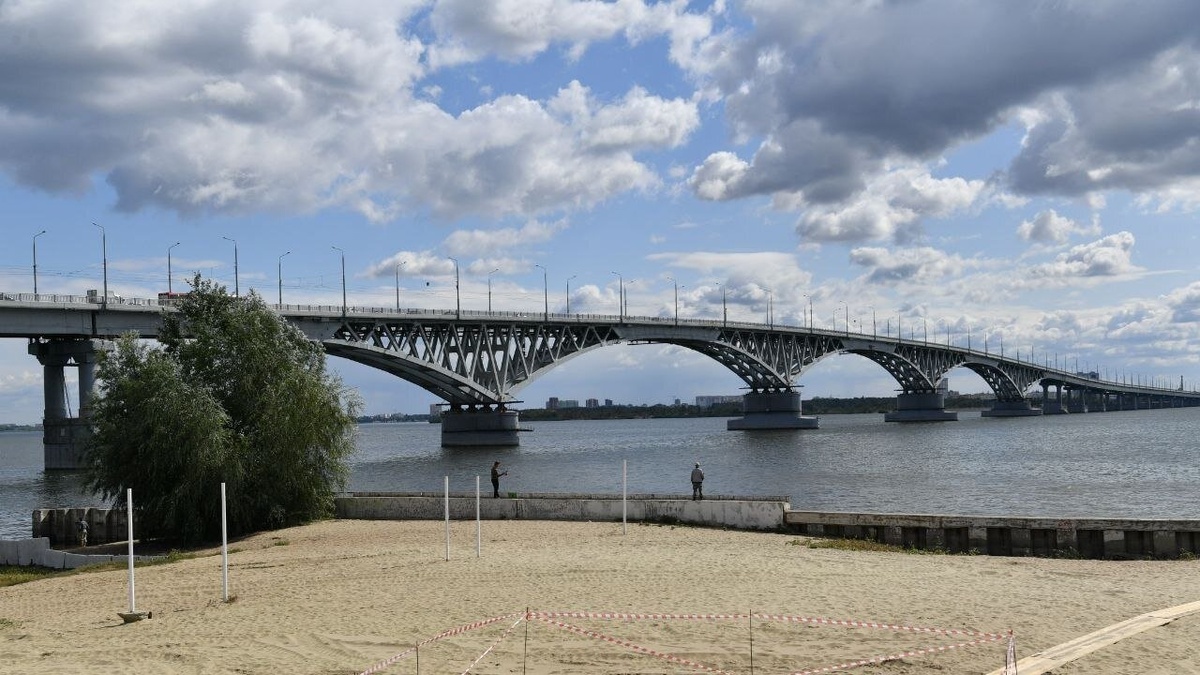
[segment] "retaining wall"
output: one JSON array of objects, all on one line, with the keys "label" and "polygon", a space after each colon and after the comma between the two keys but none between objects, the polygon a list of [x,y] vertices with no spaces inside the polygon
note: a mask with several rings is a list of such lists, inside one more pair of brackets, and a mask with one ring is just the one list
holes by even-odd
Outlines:
[{"label": "retaining wall", "polygon": [[76,546],[77,542],[77,532],[76,525],[81,518],[86,520],[89,525],[88,545],[97,545],[127,540],[127,514],[126,509],[90,508],[59,508],[34,510],[32,514],[32,534],[33,538],[46,537],[50,542],[51,546],[58,547]]},{"label": "retaining wall", "polygon": [[[779,530],[788,506],[786,497],[744,498],[724,497],[695,501],[675,495],[637,495],[628,497],[625,503],[627,520],[634,522],[667,522],[751,530]],[[622,521],[622,500],[618,495],[527,495],[511,498],[482,498],[479,502],[481,519],[604,521]],[[414,519],[437,520],[445,517],[444,495],[434,494],[352,493],[335,499],[336,516],[349,519]],[[475,519],[476,511],[475,494],[450,495],[450,518],[457,520]]]},{"label": "retaining wall", "polygon": [[865,539],[903,547],[946,551],[953,553],[975,552],[988,555],[1017,556],[1031,555],[1112,559],[1174,558],[1200,554],[1200,520],[1077,519],[858,513],[840,513],[788,511],[784,517],[785,528],[790,531],[813,536]]},{"label": "retaining wall", "polygon": [[[114,562],[126,562],[128,558],[124,555],[85,555],[52,549],[49,537],[38,537],[33,539],[11,540],[0,540],[0,565],[38,566],[56,569],[73,569],[84,566]],[[159,556],[144,556],[134,555],[135,561],[155,559]]]}]

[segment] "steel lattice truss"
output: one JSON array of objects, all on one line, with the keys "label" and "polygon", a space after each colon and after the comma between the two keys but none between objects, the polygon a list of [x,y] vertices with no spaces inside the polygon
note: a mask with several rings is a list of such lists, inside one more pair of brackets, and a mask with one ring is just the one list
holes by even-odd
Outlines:
[{"label": "steel lattice truss", "polygon": [[963,366],[979,374],[1002,401],[1022,401],[1026,390],[1049,372],[1040,367],[954,347],[876,337],[771,327],[676,326],[659,322],[543,322],[532,319],[504,321],[457,321],[451,318],[347,318],[331,321],[296,322],[332,354],[375,367],[417,384],[456,406],[504,405],[539,372],[592,349],[616,343],[662,343],[678,345],[711,357],[739,376],[752,392],[790,390],[806,366],[835,353],[855,353],[878,363],[894,377],[904,393],[932,392],[948,371]]}]

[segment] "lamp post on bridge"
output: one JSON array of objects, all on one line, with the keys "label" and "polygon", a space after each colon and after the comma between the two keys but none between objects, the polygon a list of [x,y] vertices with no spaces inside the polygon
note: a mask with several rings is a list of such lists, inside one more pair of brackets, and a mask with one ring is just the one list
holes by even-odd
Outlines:
[{"label": "lamp post on bridge", "polygon": [[235,283],[235,297],[240,297],[238,262],[238,248],[237,241],[231,237],[222,236],[222,238],[233,243],[234,247],[234,261]]},{"label": "lamp post on bridge", "polygon": [[346,286],[345,273],[344,250],[336,246],[331,246],[332,249],[339,251],[341,260],[341,281],[343,301],[342,306],[342,313],[343,319],[347,314]]},{"label": "lamp post on bridge", "polygon": [[566,305],[566,313],[569,317],[570,313],[570,281],[579,275],[572,275],[567,278],[565,283],[566,287],[565,295]]},{"label": "lamp post on bridge", "polygon": [[[845,306],[845,333],[849,336],[849,307],[847,302],[843,300],[839,300],[839,304]],[[835,310],[834,319],[834,325],[833,327],[836,331],[836,312]]]},{"label": "lamp post on bridge", "polygon": [[492,311],[492,275],[501,270],[497,268],[490,271],[487,276],[488,305],[488,312],[491,313]]},{"label": "lamp post on bridge", "polygon": [[37,272],[37,246],[36,242],[38,237],[46,234],[46,230],[43,230],[34,235],[32,239],[32,261],[33,283],[33,290],[35,297],[38,293]]},{"label": "lamp post on bridge", "polygon": [[808,328],[811,333],[812,327],[812,300],[810,294],[803,294],[803,297],[807,299],[808,309]]},{"label": "lamp post on bridge", "polygon": [[400,269],[405,265],[407,261],[402,261],[395,264],[395,307],[398,312],[400,308],[400,292],[399,283]]},{"label": "lamp post on bridge", "polygon": [[168,247],[167,251],[168,275],[168,297],[171,297],[173,291],[172,284],[172,249],[182,243],[178,241]]},{"label": "lamp post on bridge", "polygon": [[619,293],[618,297],[619,313],[619,322],[624,324],[624,286],[623,277],[619,272],[613,271],[611,273],[619,277]]},{"label": "lamp post on bridge", "polygon": [[678,326],[679,322],[678,299],[678,281],[673,277],[667,277],[673,282],[674,292],[674,325]]},{"label": "lamp post on bridge", "polygon": [[722,326],[727,328],[727,284],[722,284],[719,282],[716,283],[722,288]]},{"label": "lamp post on bridge", "polygon": [[281,308],[283,304],[282,299],[282,259],[291,253],[291,251],[287,251],[277,257],[277,284],[278,296],[277,300]]},{"label": "lamp post on bridge", "polygon": [[544,321],[548,323],[548,281],[547,270],[542,264],[535,264],[535,267],[541,268],[543,272],[544,300]]},{"label": "lamp post on bridge", "polygon": [[455,278],[456,310],[456,319],[461,319],[460,283],[459,268],[459,262],[456,258],[448,257],[454,264]]},{"label": "lamp post on bridge", "polygon": [[103,285],[102,289],[103,295],[101,303],[102,308],[106,307],[108,295],[107,274],[106,234],[105,227],[94,222],[92,224],[100,229],[102,233],[102,263]]}]

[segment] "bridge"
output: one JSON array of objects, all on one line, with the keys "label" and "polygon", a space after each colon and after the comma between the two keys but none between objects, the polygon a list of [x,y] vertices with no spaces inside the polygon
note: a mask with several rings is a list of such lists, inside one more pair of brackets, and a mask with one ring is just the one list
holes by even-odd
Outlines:
[{"label": "bridge", "polygon": [[[957,413],[945,410],[941,383],[949,371],[964,366],[979,375],[995,393],[995,403],[983,416],[1005,417],[1190,406],[1200,405],[1200,392],[1101,379],[1096,373],[1075,373],[1001,353],[891,336],[799,326],[726,321],[538,312],[496,312],[299,305],[275,305],[273,309],[331,354],[377,368],[424,388],[446,401],[441,438],[445,446],[517,445],[519,414],[510,408],[520,391],[541,373],[578,355],[613,344],[674,344],[704,354],[734,372],[745,383],[744,416],[727,422],[730,430],[817,428],[817,418],[804,416],[796,382],[806,368],[829,356],[854,353],[879,365],[898,382],[897,409],[884,415],[891,422],[956,421]],[[0,293],[0,336],[25,338],[44,369],[46,469],[74,467],[89,427],[90,401],[95,379],[95,356],[107,341],[130,332],[149,339],[158,336],[163,311],[173,311],[168,301],[87,296]],[[64,367],[79,368],[78,416],[66,414]],[[1028,391],[1037,383],[1041,388],[1041,407],[1033,407]]]}]

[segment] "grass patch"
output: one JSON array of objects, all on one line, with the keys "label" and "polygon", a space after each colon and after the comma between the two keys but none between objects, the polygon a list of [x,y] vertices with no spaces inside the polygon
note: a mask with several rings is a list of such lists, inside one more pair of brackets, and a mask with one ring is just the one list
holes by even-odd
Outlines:
[{"label": "grass patch", "polygon": [[11,628],[15,628],[18,624],[16,622],[9,619],[0,617],[0,630]]},{"label": "grass patch", "polygon": [[64,575],[65,571],[35,566],[17,566],[5,565],[0,567],[0,587],[10,586],[51,577]]},{"label": "grass patch", "polygon": [[284,538],[276,537],[272,537],[272,546],[286,546],[291,544],[290,540]]},{"label": "grass patch", "polygon": [[811,549],[829,549],[860,552],[893,552],[897,554],[906,550],[898,546],[881,543],[873,540],[861,539],[815,538],[803,542],[795,540],[796,545],[802,543]]}]

